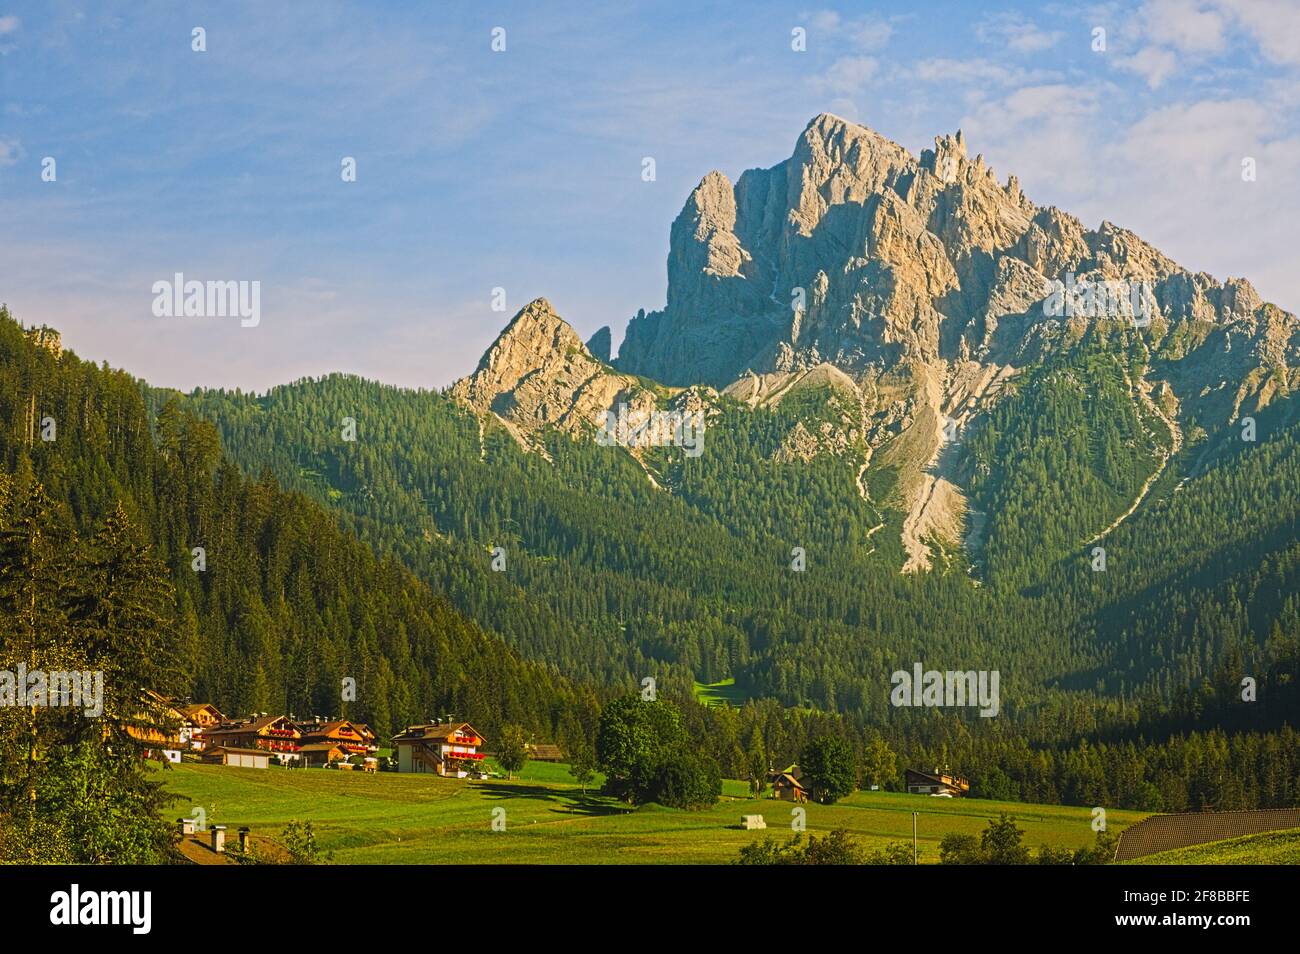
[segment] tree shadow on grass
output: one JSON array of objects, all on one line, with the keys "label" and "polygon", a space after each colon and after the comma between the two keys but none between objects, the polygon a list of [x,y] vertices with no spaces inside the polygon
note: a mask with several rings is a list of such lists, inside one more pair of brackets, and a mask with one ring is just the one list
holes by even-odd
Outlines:
[{"label": "tree shadow on grass", "polygon": [[624,814],[629,811],[628,807],[608,797],[593,792],[585,795],[580,792],[569,789],[553,789],[546,786],[492,782],[479,784],[475,787],[487,798],[526,798],[554,803],[549,810],[555,813],[594,816]]}]

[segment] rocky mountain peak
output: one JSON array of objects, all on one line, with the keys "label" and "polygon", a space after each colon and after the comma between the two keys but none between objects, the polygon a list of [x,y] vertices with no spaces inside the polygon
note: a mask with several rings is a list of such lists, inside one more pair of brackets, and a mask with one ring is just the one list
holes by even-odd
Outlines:
[{"label": "rocky mountain peak", "polygon": [[[496,416],[524,446],[529,446],[537,430],[551,425],[572,433],[583,433],[620,398],[642,390],[634,377],[615,373],[604,361],[594,356],[574,329],[557,314],[546,298],[537,298],[519,311],[482,356],[475,373],[452,384],[449,395],[480,414]],[[608,354],[608,334],[606,330],[605,349]]]},{"label": "rocky mountain peak", "polygon": [[669,246],[667,306],[632,319],[617,361],[620,368],[676,385],[704,383],[723,388],[749,370],[760,373],[815,365],[825,360],[854,375],[904,362],[974,358],[1010,363],[1024,347],[1031,320],[1040,321],[1052,284],[1073,275],[1108,281],[1148,282],[1162,318],[1221,323],[1246,320],[1263,306],[1252,290],[1190,273],[1131,232],[1107,222],[1094,231],[1068,213],[1029,201],[1014,174],[1001,185],[981,154],[970,159],[963,131],[942,135],[918,157],[876,131],[824,112],[807,123],[788,159],[770,168],[747,170],[733,186],[721,172],[710,173],[692,193],[673,227]]}]

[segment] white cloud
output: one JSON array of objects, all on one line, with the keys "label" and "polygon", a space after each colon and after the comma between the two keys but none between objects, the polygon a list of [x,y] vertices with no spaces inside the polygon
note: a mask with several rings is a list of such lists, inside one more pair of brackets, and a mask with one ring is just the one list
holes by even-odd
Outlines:
[{"label": "white cloud", "polygon": [[876,74],[879,64],[875,58],[867,56],[847,56],[838,59],[820,76],[815,79],[816,85],[822,89],[836,94],[849,95],[860,91]]},{"label": "white cloud", "polygon": [[11,15],[0,16],[0,36],[7,35],[18,31],[21,26],[21,22],[18,17]]},{"label": "white cloud", "polygon": [[1003,108],[1010,119],[1017,121],[1031,119],[1064,119],[1089,115],[1097,110],[1097,93],[1093,90],[1062,83],[1056,83],[1021,88],[1012,93],[1003,103]]},{"label": "white cloud", "polygon": [[1215,53],[1224,49],[1226,42],[1226,19],[1222,13],[1204,0],[1148,0],[1142,11],[1142,19],[1147,35],[1152,41],[1187,53]]},{"label": "white cloud", "polygon": [[1002,43],[1014,51],[1026,54],[1040,52],[1052,48],[1059,42],[1063,35],[1060,31],[1044,30],[1035,24],[1011,14],[1004,14],[994,17],[990,22],[977,27],[976,34],[982,40]]},{"label": "white cloud", "polygon": [[834,10],[821,10],[806,15],[809,25],[825,38],[848,40],[854,50],[862,52],[877,51],[887,44],[893,33],[893,27],[884,19],[870,15],[847,20]]},{"label": "white cloud", "polygon": [[20,144],[15,140],[0,139],[0,167],[5,167],[14,165],[18,160],[20,152]]},{"label": "white cloud", "polygon": [[[1272,99],[1243,96],[1176,103],[1149,110],[1132,124],[1118,126],[1106,106],[1120,93],[1111,85],[1082,90],[1062,83],[1020,88],[1005,96],[986,99],[961,120],[971,151],[981,151],[1000,173],[1016,173],[1028,197],[1039,205],[1054,204],[1095,228],[1104,218],[1131,229],[1186,268],[1206,271],[1219,279],[1238,275],[1251,281],[1263,297],[1290,311],[1300,310],[1300,279],[1288,250],[1300,246],[1300,195],[1291,172],[1300,165],[1300,137],[1288,126],[1279,128],[1277,105]],[[1241,160],[1248,156],[1256,161],[1257,182],[1242,182]]]},{"label": "white cloud", "polygon": [[1231,16],[1241,28],[1257,42],[1265,56],[1274,62],[1292,65],[1300,65],[1300,5],[1293,0],[1215,0],[1215,8],[1224,14]]},{"label": "white cloud", "polygon": [[1271,127],[1270,110],[1255,100],[1235,99],[1172,105],[1152,112],[1131,126],[1116,147],[1116,155],[1131,167],[1142,166],[1155,176],[1168,176],[1173,168],[1203,184],[1229,177],[1235,190],[1240,177],[1236,175],[1242,156],[1258,154]]},{"label": "white cloud", "polygon": [[1140,75],[1151,89],[1158,89],[1178,68],[1177,58],[1173,52],[1165,48],[1154,46],[1146,46],[1133,55],[1116,59],[1116,65],[1119,69]]}]

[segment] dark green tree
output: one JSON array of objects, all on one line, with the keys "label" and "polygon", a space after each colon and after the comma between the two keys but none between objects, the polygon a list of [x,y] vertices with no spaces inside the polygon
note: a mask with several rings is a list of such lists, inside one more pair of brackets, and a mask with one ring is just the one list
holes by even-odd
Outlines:
[{"label": "dark green tree", "polygon": [[848,795],[856,788],[857,780],[856,765],[852,748],[843,738],[831,735],[824,735],[812,740],[803,750],[800,756],[799,765],[814,800],[824,804],[830,804]]}]

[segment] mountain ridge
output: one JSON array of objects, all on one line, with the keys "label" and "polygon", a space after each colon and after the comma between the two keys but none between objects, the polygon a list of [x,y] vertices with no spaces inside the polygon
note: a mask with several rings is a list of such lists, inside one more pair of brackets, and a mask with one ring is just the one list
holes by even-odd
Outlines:
[{"label": "mountain ridge", "polygon": [[[1024,195],[1014,174],[1001,184],[979,154],[970,160],[963,132],[941,136],[918,157],[875,131],[823,112],[805,126],[791,157],[767,169],[747,169],[734,184],[716,169],[702,178],[671,225],[666,306],[632,318],[616,359],[597,359],[543,299],[528,305],[491,346],[476,372],[451,386],[452,397],[499,420],[526,446],[547,426],[580,437],[619,403],[645,414],[686,386],[697,392],[694,405],[716,411],[719,394],[753,407],[831,380],[852,399],[842,422],[797,422],[787,436],[781,459],[806,461],[819,453],[861,454],[863,472],[875,461],[898,467],[896,505],[903,514],[907,573],[932,566],[931,536],[944,546],[978,545],[980,514],[971,514],[953,447],[1028,367],[1078,343],[1104,323],[1141,340],[1141,366],[1125,374],[1133,407],[1149,432],[1169,431],[1157,455],[1167,461],[1183,448],[1183,435],[1221,429],[1293,389],[1300,361],[1296,316],[1262,300],[1247,280],[1191,273],[1132,232],[1105,220],[1094,230],[1054,206],[1037,206]],[[520,316],[541,313],[563,327],[564,352],[542,340],[523,340]],[[1153,472],[1121,521],[1140,505],[1159,473]],[[504,380],[493,376],[497,363],[511,365]]]}]

